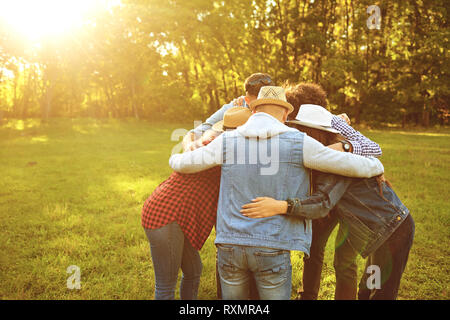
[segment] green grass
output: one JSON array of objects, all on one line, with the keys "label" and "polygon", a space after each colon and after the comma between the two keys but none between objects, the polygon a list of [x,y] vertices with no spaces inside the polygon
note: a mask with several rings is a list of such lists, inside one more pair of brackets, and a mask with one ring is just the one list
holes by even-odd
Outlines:
[{"label": "green grass", "polygon": [[[130,121],[101,121],[85,120],[53,120],[46,124],[33,120],[8,122],[0,127],[0,299],[153,299],[153,274],[148,243],[140,223],[140,210],[146,198],[171,172],[168,163],[169,154],[177,142],[170,139],[175,128],[190,128],[191,124],[171,124]],[[386,173],[401,198],[411,211],[416,223],[416,236],[399,294],[399,299],[449,299],[450,212],[449,195],[450,132],[447,128],[423,133],[395,131],[364,131],[367,135],[381,145]],[[204,266],[199,295],[199,299],[215,299],[215,251],[212,234],[201,252]],[[320,299],[332,299],[334,291],[333,251],[334,236],[327,245]],[[68,275],[66,270],[72,264],[81,268],[81,290],[69,290],[66,286]],[[301,283],[302,253],[293,253],[293,299]],[[359,259],[361,275],[364,260]]]}]

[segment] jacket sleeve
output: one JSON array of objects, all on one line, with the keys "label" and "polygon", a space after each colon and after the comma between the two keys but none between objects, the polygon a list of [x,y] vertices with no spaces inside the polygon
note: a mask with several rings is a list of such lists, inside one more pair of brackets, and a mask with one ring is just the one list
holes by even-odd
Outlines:
[{"label": "jacket sleeve", "polygon": [[291,210],[286,215],[306,219],[317,219],[325,217],[329,212],[340,200],[346,191],[351,182],[351,179],[339,176],[329,174],[317,173],[318,174],[315,185],[315,192],[310,196],[301,199],[295,198],[291,199],[294,204]]},{"label": "jacket sleeve", "polygon": [[225,112],[232,107],[233,107],[233,101],[229,103],[224,105],[207,119],[206,121],[189,132],[193,132],[197,135],[200,135],[205,131],[209,130],[216,123],[222,120],[223,120]]},{"label": "jacket sleeve", "polygon": [[223,151],[222,147],[223,135],[220,135],[210,143],[193,151],[186,152],[181,154],[175,154],[170,157],[169,162],[170,167],[175,171],[181,173],[196,173],[213,167],[222,164]]},{"label": "jacket sleeve", "polygon": [[382,174],[384,172],[384,168],[381,162],[375,158],[369,158],[346,152],[340,152],[326,147],[316,140],[306,135],[305,134],[303,144],[303,161],[304,166],[313,169],[324,172],[336,174],[349,177],[368,178]]},{"label": "jacket sleeve", "polygon": [[342,119],[337,116],[333,115],[331,125],[334,129],[338,130],[342,136],[346,138],[353,146],[353,153],[363,156],[370,157],[381,157],[382,153],[381,147],[376,143],[371,140],[349,125]]}]

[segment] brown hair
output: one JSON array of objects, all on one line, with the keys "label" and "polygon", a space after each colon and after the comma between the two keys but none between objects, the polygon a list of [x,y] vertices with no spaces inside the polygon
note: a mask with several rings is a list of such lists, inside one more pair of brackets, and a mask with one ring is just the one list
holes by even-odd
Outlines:
[{"label": "brown hair", "polygon": [[313,104],[321,106],[327,109],[327,97],[326,93],[322,87],[318,84],[310,83],[300,83],[296,85],[290,85],[289,83],[285,83],[286,97],[288,102],[294,107],[294,111],[289,115],[288,119],[293,120],[297,116],[299,109],[302,104]]},{"label": "brown hair", "polygon": [[255,73],[251,75],[246,79],[244,84],[245,90],[248,94],[254,96],[258,96],[261,87],[265,86],[274,85],[272,79],[270,75],[265,73]]}]

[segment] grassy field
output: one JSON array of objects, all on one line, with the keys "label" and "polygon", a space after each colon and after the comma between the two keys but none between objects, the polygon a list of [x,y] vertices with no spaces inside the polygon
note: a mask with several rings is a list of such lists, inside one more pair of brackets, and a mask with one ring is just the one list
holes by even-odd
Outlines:
[{"label": "grassy field", "polygon": [[[169,154],[177,142],[170,139],[175,128],[190,128],[192,124],[156,124],[147,122],[106,120],[106,121],[84,120],[53,120],[45,125],[36,120],[12,121],[0,126],[0,299],[153,299],[153,274],[148,243],[140,224],[140,212],[143,202],[156,186],[171,173],[168,163]],[[416,223],[415,240],[399,294],[399,299],[449,299],[450,261],[450,129],[441,129],[424,132],[380,131],[363,131],[366,135],[379,143],[383,150],[382,160],[389,178],[403,201],[411,211]],[[201,252],[204,266],[199,295],[199,299],[215,299],[215,251],[212,234]],[[334,289],[333,252],[334,236],[327,247],[320,299],[333,299]],[[68,290],[65,284],[69,275],[65,271],[72,264],[81,268],[81,290]],[[293,299],[297,296],[297,290],[301,284],[302,253],[293,253]],[[360,258],[359,265],[362,273],[363,262]]]}]

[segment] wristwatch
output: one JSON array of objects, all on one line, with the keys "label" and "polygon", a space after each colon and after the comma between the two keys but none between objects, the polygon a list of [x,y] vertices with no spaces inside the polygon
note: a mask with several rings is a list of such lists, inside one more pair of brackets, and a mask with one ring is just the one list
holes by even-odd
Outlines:
[{"label": "wristwatch", "polygon": [[340,141],[342,145],[345,152],[350,152],[351,146],[349,142],[345,140],[342,140]]},{"label": "wristwatch", "polygon": [[286,214],[291,214],[292,210],[294,206],[294,202],[293,199],[288,198],[286,201],[288,205],[287,209]]}]

